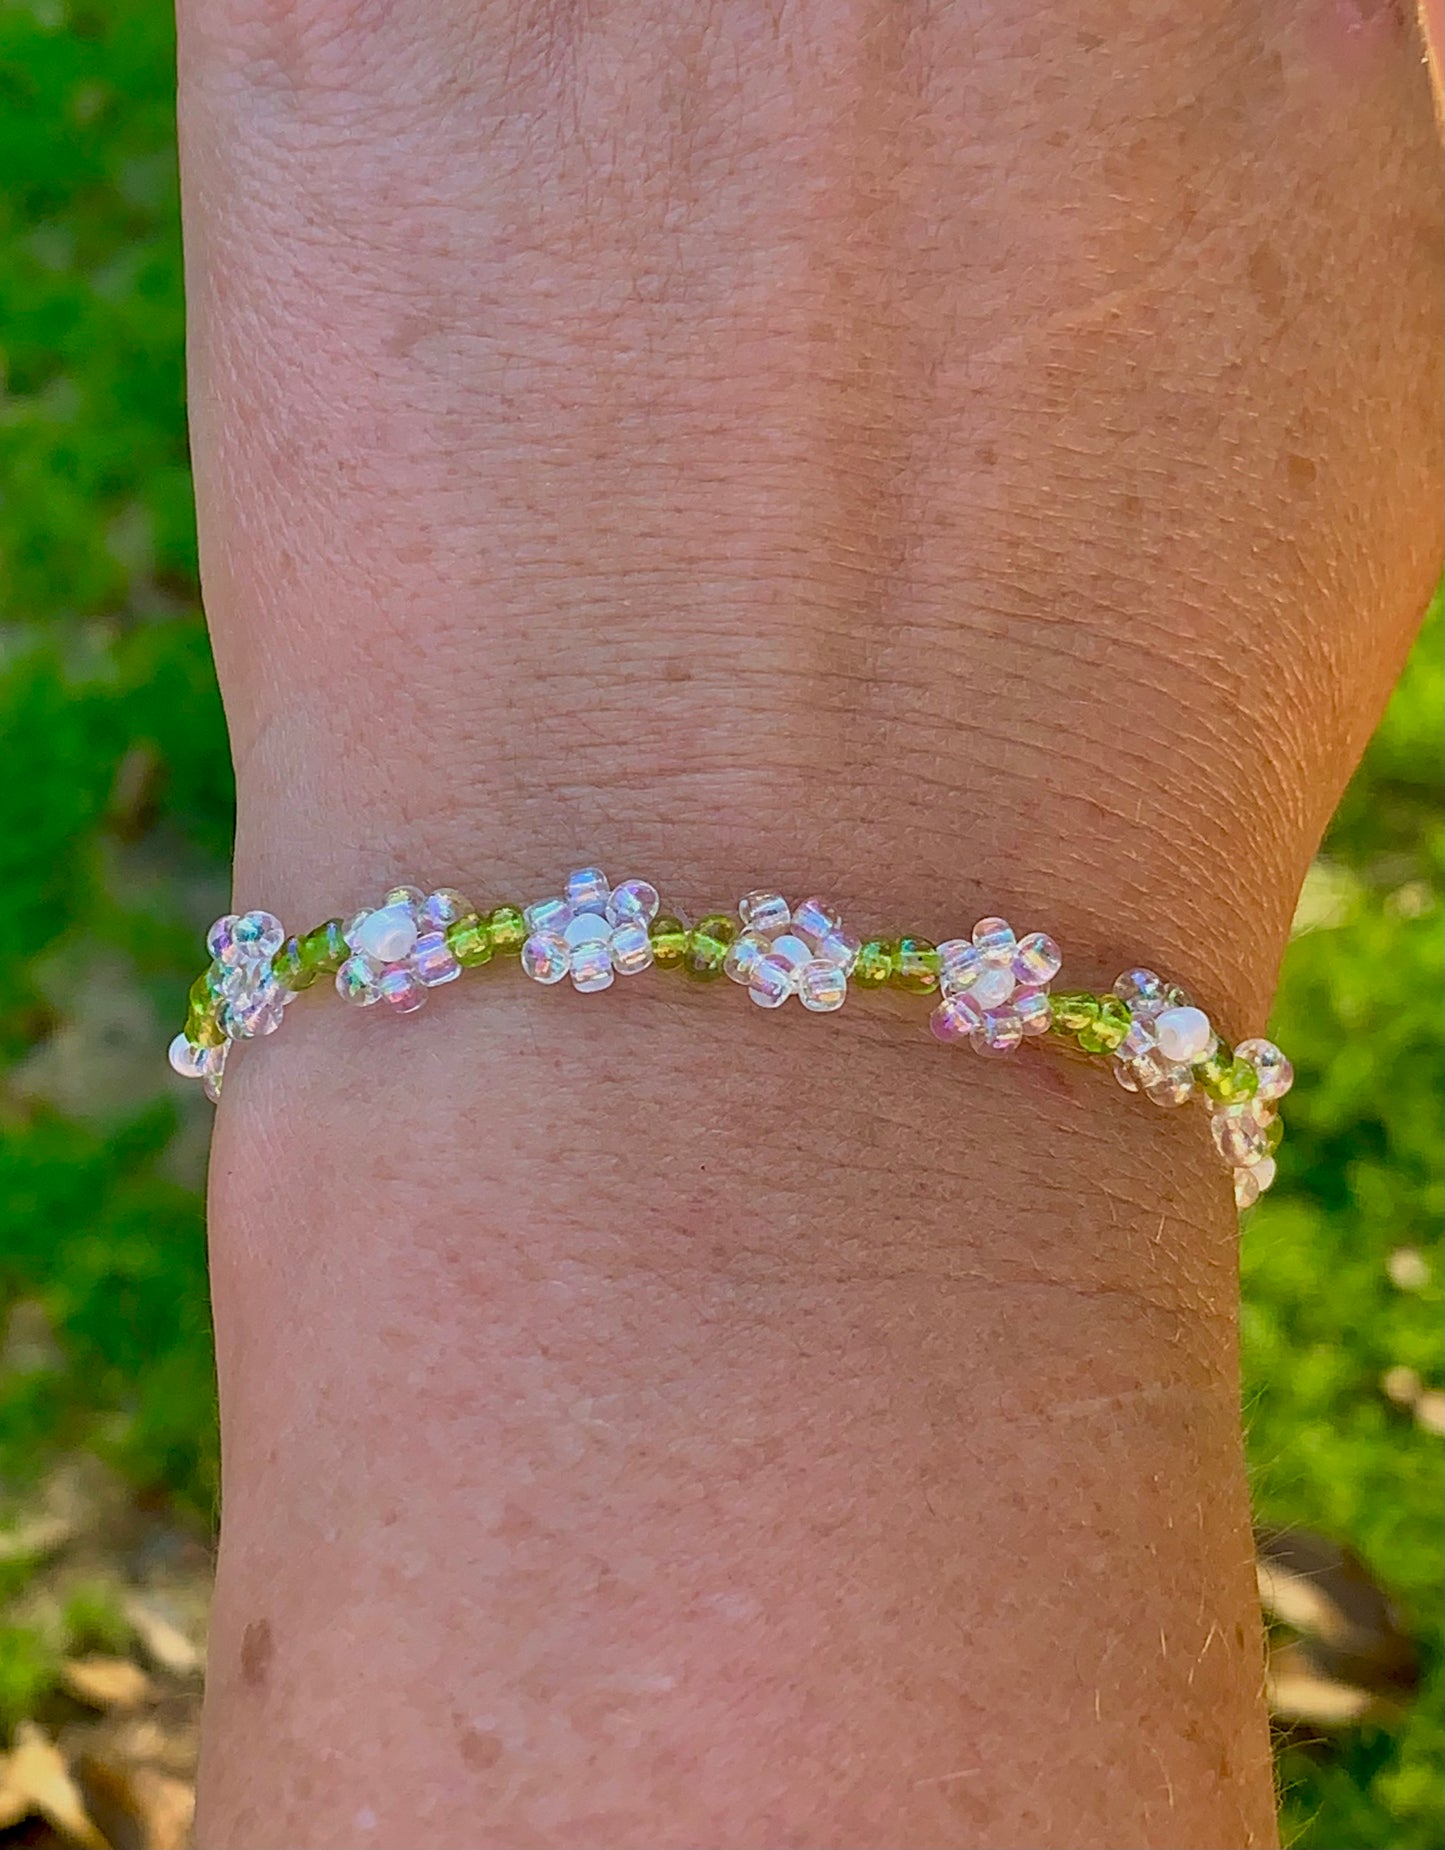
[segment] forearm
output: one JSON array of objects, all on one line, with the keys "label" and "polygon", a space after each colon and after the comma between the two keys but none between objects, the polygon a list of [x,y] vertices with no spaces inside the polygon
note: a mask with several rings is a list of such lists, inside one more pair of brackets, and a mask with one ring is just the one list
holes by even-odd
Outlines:
[{"label": "forearm", "polygon": [[[1108,82],[1008,21],[935,20],[897,43],[830,8],[804,9],[783,34],[739,8],[704,35],[629,13],[542,56],[502,47],[492,13],[452,44],[395,10],[411,87],[374,140],[346,125],[397,51],[344,30],[263,47],[271,65],[327,74],[306,105],[246,56],[218,61],[215,7],[196,7],[187,40],[198,467],[208,594],[239,757],[238,899],[309,923],[404,877],[453,882],[483,901],[535,897],[584,860],[649,877],[693,912],[760,884],[827,893],[858,927],[946,934],[993,910],[1058,935],[1079,975],[1103,980],[1142,958],[1189,982],[1231,1036],[1259,1031],[1298,879],[1436,569],[1429,510],[1430,122],[1398,47],[1368,46],[1345,147],[1312,126],[1333,56],[1295,19],[1238,45],[1239,16],[1113,31]],[[649,977],[597,999],[544,994],[492,970],[405,1024],[299,1005],[281,1038],[236,1067],[218,1123],[212,1209],[227,1490],[202,1829],[210,1843],[1219,1845],[1267,1840],[1270,1808],[1236,1403],[1232,1207],[1197,1117],[1155,1112],[1035,1050],[989,1064],[934,1045],[895,1005],[858,998],[827,1023]],[[1266,115],[1290,158],[1267,185],[1241,135]],[[1196,94],[1246,99],[1233,126],[1192,112]]]}]

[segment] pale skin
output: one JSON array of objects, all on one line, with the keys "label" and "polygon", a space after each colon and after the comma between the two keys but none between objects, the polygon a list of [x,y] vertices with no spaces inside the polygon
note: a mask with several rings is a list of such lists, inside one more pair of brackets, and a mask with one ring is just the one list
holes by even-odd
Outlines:
[{"label": "pale skin", "polygon": [[[650,877],[693,914],[760,883],[833,897],[856,928],[948,934],[990,911],[1057,935],[1080,982],[1146,961],[1184,980],[1233,1038],[1261,1031],[1301,875],[1390,687],[1439,568],[1439,247],[1435,118],[1414,21],[1392,7],[1310,0],[1033,4],[624,0],[591,8],[485,0],[180,0],[181,114],[192,325],[192,406],[205,587],[239,774],[236,899],[309,925],[410,876],[495,900],[541,896],[576,864]],[[931,1043],[918,1005],[860,996],[824,1020],[652,975],[585,999],[489,969],[404,1023],[309,1002],[234,1072],[216,1123],[211,1219],[224,1452],[223,1519],[197,1832],[204,1848],[1231,1850],[1275,1841],[1237,1381],[1236,1216],[1201,1117],[1124,1098],[1103,1074],[1032,1050],[995,1062]]]}]

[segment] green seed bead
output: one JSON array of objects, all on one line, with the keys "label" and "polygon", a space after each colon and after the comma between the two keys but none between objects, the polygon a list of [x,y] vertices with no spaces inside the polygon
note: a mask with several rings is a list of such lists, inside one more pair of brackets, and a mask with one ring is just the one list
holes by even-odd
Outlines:
[{"label": "green seed bead", "polygon": [[1208,1098],[1217,1103],[1226,1104],[1242,1102],[1254,1096],[1258,1087],[1258,1073],[1249,1061],[1236,1057],[1222,1045],[1211,1058],[1198,1064],[1194,1070]]},{"label": "green seed bead", "polygon": [[862,988],[878,988],[887,984],[893,972],[895,952],[898,948],[894,941],[874,939],[863,944],[852,974],[852,982]]},{"label": "green seed bead", "polygon": [[200,1015],[192,1012],[188,1017],[184,1031],[187,1039],[194,1045],[209,1049],[222,1045],[226,1038],[216,1018],[210,1014]]},{"label": "green seed bead", "polygon": [[216,999],[216,993],[208,971],[194,981],[188,993],[188,1006],[191,1013],[197,1015],[211,1013]]},{"label": "green seed bead", "polygon": [[689,948],[689,932],[683,920],[675,915],[658,914],[648,927],[656,967],[667,970],[681,968]]},{"label": "green seed bead", "polygon": [[493,941],[487,924],[476,912],[467,912],[447,926],[445,935],[448,945],[459,963],[465,968],[478,967],[490,961],[493,955]]},{"label": "green seed bead", "polygon": [[1092,1026],[1099,1019],[1100,999],[1087,992],[1068,992],[1052,995],[1050,999],[1053,1027],[1064,1032],[1075,1034]]},{"label": "green seed bead", "polygon": [[721,975],[727,951],[739,932],[738,921],[729,915],[716,914],[705,917],[692,930],[683,965],[685,973],[694,980],[701,982],[712,981]]},{"label": "green seed bead", "polygon": [[334,917],[305,934],[299,941],[300,954],[304,967],[310,970],[315,978],[325,974],[334,974],[351,954],[345,939],[343,920]]},{"label": "green seed bead", "polygon": [[1099,1046],[1085,1051],[1114,1052],[1127,1036],[1132,1018],[1128,1005],[1112,994],[1100,998],[1098,1019],[1088,1030],[1091,1038],[1099,1041]]},{"label": "green seed bead", "polygon": [[514,905],[502,904],[497,906],[486,916],[485,923],[494,952],[505,955],[519,955],[528,935],[528,929],[522,911]]},{"label": "green seed bead", "polygon": [[905,937],[898,940],[893,952],[890,982],[896,988],[915,995],[929,994],[938,988],[941,960],[936,946],[930,940],[914,937]]},{"label": "green seed bead", "polygon": [[309,988],[317,979],[319,971],[306,963],[301,947],[301,940],[291,936],[283,945],[280,951],[276,953],[272,963],[272,973],[283,987],[295,993]]}]

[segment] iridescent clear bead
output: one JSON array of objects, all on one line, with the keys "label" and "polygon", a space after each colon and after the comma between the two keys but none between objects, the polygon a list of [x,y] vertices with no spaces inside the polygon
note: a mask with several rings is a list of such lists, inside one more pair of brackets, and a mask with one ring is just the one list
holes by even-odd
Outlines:
[{"label": "iridescent clear bead", "polygon": [[660,907],[660,897],[654,886],[644,880],[630,880],[619,884],[608,896],[605,912],[607,920],[615,926],[628,925],[648,926],[657,915]]},{"label": "iridescent clear bead", "polygon": [[168,1058],[171,1068],[180,1075],[192,1079],[201,1079],[208,1070],[208,1050],[189,1041],[183,1032],[173,1038],[168,1049]]},{"label": "iridescent clear bead", "polygon": [[376,964],[385,965],[396,963],[409,956],[419,936],[414,910],[409,903],[398,900],[390,902],[369,914],[357,927],[353,937],[349,940],[355,950]]},{"label": "iridescent clear bead", "polygon": [[611,935],[612,928],[603,914],[595,912],[577,912],[560,929],[560,934],[573,949],[589,944],[606,944]]},{"label": "iridescent clear bead", "polygon": [[1175,1063],[1189,1065],[1204,1057],[1214,1036],[1208,1017],[1199,1009],[1187,1006],[1166,1008],[1155,1017],[1152,1024],[1159,1049],[1165,1058]]},{"label": "iridescent clear bead", "polygon": [[605,910],[609,894],[609,886],[605,874],[596,867],[576,870],[568,875],[565,891],[567,901],[574,909],[601,912]]},{"label": "iridescent clear bead", "polygon": [[971,941],[959,939],[946,941],[937,947],[940,960],[940,990],[945,997],[962,993],[971,988],[976,981],[983,966],[981,953]]},{"label": "iridescent clear bead", "polygon": [[817,949],[819,958],[834,965],[846,976],[851,975],[856,965],[862,947],[861,941],[840,927],[828,933],[820,940]]},{"label": "iridescent clear bead", "polygon": [[1146,1019],[1134,1017],[1117,1051],[1120,1058],[1132,1062],[1154,1052],[1157,1045],[1152,1023]]},{"label": "iridescent clear bead", "polygon": [[356,943],[356,934],[370,915],[372,908],[363,908],[356,911],[348,918],[343,926],[342,935],[344,942],[354,950]]},{"label": "iridescent clear bead", "polygon": [[798,997],[804,1007],[813,1012],[831,1012],[842,1007],[847,995],[847,979],[839,964],[819,958],[806,963],[797,971],[796,984]]},{"label": "iridescent clear bead", "polygon": [[1051,1025],[1052,1015],[1047,991],[1040,989],[1027,989],[1016,992],[1012,1000],[1012,1007],[1019,1017],[1026,1037],[1047,1033]]},{"label": "iridescent clear bead", "polygon": [[438,889],[427,895],[419,909],[419,921],[424,931],[443,931],[450,925],[473,911],[470,901],[456,889]]},{"label": "iridescent clear bead", "polygon": [[745,928],[769,938],[787,929],[792,922],[792,914],[787,900],[781,895],[758,890],[743,896],[738,903],[739,918]]},{"label": "iridescent clear bead", "polygon": [[751,981],[752,973],[760,959],[768,953],[768,941],[754,930],[749,929],[742,932],[729,946],[723,961],[723,971],[733,981],[746,987]]},{"label": "iridescent clear bead", "polygon": [[1185,1104],[1193,1093],[1193,1077],[1189,1068],[1181,1065],[1167,1065],[1161,1073],[1144,1083],[1145,1096],[1155,1105],[1164,1108],[1174,1108]]},{"label": "iridescent clear bead", "polygon": [[945,1043],[958,1043],[969,1039],[983,1027],[983,1012],[967,992],[946,997],[931,1011],[930,1028],[935,1038]]},{"label": "iridescent clear bead", "polygon": [[805,900],[793,910],[791,923],[794,931],[801,937],[807,940],[810,946],[815,946],[840,926],[841,920],[836,911],[815,895]]},{"label": "iridescent clear bead", "polygon": [[981,1051],[996,1053],[1009,1053],[1020,1045],[1024,1032],[1023,1025],[1017,1012],[1009,1007],[986,1012],[981,1028],[974,1037],[974,1044]]},{"label": "iridescent clear bead", "polygon": [[251,911],[234,918],[231,926],[232,958],[250,962],[260,962],[270,959],[280,950],[285,941],[285,933],[278,919],[266,912]]},{"label": "iridescent clear bead", "polygon": [[1242,1211],[1254,1205],[1263,1191],[1257,1173],[1258,1165],[1234,1168],[1233,1173],[1233,1189],[1236,1206]]},{"label": "iridescent clear bead", "polygon": [[575,989],[581,993],[594,993],[605,989],[614,983],[615,973],[608,940],[593,938],[576,945],[571,951],[570,972]]},{"label": "iridescent clear bead", "polygon": [[1211,1133],[1220,1156],[1232,1167],[1254,1165],[1269,1154],[1268,1119],[1259,1112],[1253,1100],[1240,1103],[1222,1106],[1210,1118]]},{"label": "iridescent clear bead", "polygon": [[752,1000],[760,1007],[775,1008],[785,1002],[795,987],[795,971],[793,965],[783,958],[768,954],[758,960],[752,971],[748,992]]},{"label": "iridescent clear bead", "polygon": [[1056,942],[1044,933],[1032,932],[1019,941],[1013,959],[1013,972],[1020,982],[1029,986],[1042,986],[1050,983],[1062,967],[1062,955]]},{"label": "iridescent clear bead", "polygon": [[1277,1173],[1277,1165],[1273,1154],[1268,1154],[1252,1167],[1262,1193],[1268,1190],[1274,1183]]},{"label": "iridescent clear bead", "polygon": [[972,942],[986,963],[1007,967],[1015,956],[1017,942],[1013,930],[1007,922],[999,918],[987,918],[976,923],[972,935]]},{"label": "iridescent clear bead", "polygon": [[792,933],[785,933],[772,940],[769,954],[782,961],[796,971],[815,957],[815,951],[813,945],[801,937]]},{"label": "iridescent clear bead", "polygon": [[1016,990],[1016,979],[1008,964],[985,960],[981,964],[977,974],[967,993],[986,1011],[1002,1007],[1010,1002]]},{"label": "iridescent clear bead", "polygon": [[236,915],[230,914],[217,919],[208,930],[206,937],[207,950],[212,958],[222,964],[230,963],[234,955],[234,927],[237,921]]},{"label": "iridescent clear bead", "polygon": [[405,1015],[416,1011],[425,1005],[427,998],[426,988],[419,980],[410,967],[404,964],[392,964],[382,972],[379,984],[380,999],[396,1013]]},{"label": "iridescent clear bead", "polygon": [[[202,1090],[207,1099],[214,1104],[219,1102],[222,1091],[225,1068],[223,1063],[206,1072],[202,1079]],[[225,1048],[216,1051],[224,1053]]]},{"label": "iridescent clear bead", "polygon": [[1294,1075],[1291,1063],[1279,1047],[1267,1039],[1253,1038],[1241,1043],[1235,1050],[1235,1058],[1243,1058],[1254,1067],[1259,1076],[1257,1099],[1276,1100],[1286,1095],[1293,1085]]},{"label": "iridescent clear bead", "polygon": [[621,975],[628,976],[641,973],[653,964],[655,955],[647,923],[637,921],[620,924],[612,931],[609,946],[609,953],[614,969]]},{"label": "iridescent clear bead", "polygon": [[381,971],[363,954],[354,954],[337,969],[335,980],[336,989],[344,1001],[355,1006],[370,1006],[379,1000]]},{"label": "iridescent clear bead", "polygon": [[1114,1080],[1124,1091],[1136,1094],[1139,1090],[1139,1083],[1129,1066],[1124,1061],[1117,1059],[1111,1063]]},{"label": "iridescent clear bead", "polygon": [[550,933],[559,934],[572,917],[572,909],[564,898],[553,896],[533,903],[523,909],[523,918],[530,933]]},{"label": "iridescent clear bead", "polygon": [[540,984],[549,985],[559,982],[568,974],[571,960],[571,948],[560,934],[548,930],[531,933],[523,944],[520,955],[521,966],[525,974]]},{"label": "iridescent clear bead", "polygon": [[457,979],[461,974],[462,967],[451,948],[444,930],[438,929],[423,934],[418,938],[411,954],[411,967],[420,982],[427,988],[439,986]]},{"label": "iridescent clear bead", "polygon": [[1168,1005],[1167,987],[1158,973],[1145,969],[1133,969],[1122,974],[1113,984],[1113,994],[1129,1005],[1136,1017],[1149,1017]]},{"label": "iridescent clear bead", "polygon": [[426,895],[423,889],[416,885],[408,883],[401,883],[388,890],[383,897],[382,907],[401,906],[415,913],[424,905]]}]

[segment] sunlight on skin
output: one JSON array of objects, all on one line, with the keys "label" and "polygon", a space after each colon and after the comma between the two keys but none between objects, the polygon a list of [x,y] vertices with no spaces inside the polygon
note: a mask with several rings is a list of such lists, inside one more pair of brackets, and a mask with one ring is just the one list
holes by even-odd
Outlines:
[{"label": "sunlight on skin", "polygon": [[[1185,979],[1230,1036],[1260,1032],[1303,871],[1397,669],[1439,568],[1437,146],[1418,42],[1397,9],[1308,4],[1082,5],[1052,31],[1032,6],[616,5],[604,13],[457,1],[182,0],[181,93],[195,453],[206,593],[239,768],[238,901],[311,923],[409,875],[495,900],[533,897],[594,858],[697,910],[764,882],[827,894],[857,926],[941,934],[991,910],[1051,931],[1094,979],[1144,959]],[[210,1203],[226,1481],[199,1833],[203,1844],[874,1846],[1260,1846],[1274,1832],[1237,1402],[1234,1214],[1197,1119],[1133,1109],[1100,1074],[949,1054],[892,1008],[774,1021],[730,994],[652,988],[561,998],[504,981],[474,984],[405,1024],[317,1008],[234,1075],[218,1118]]]}]

